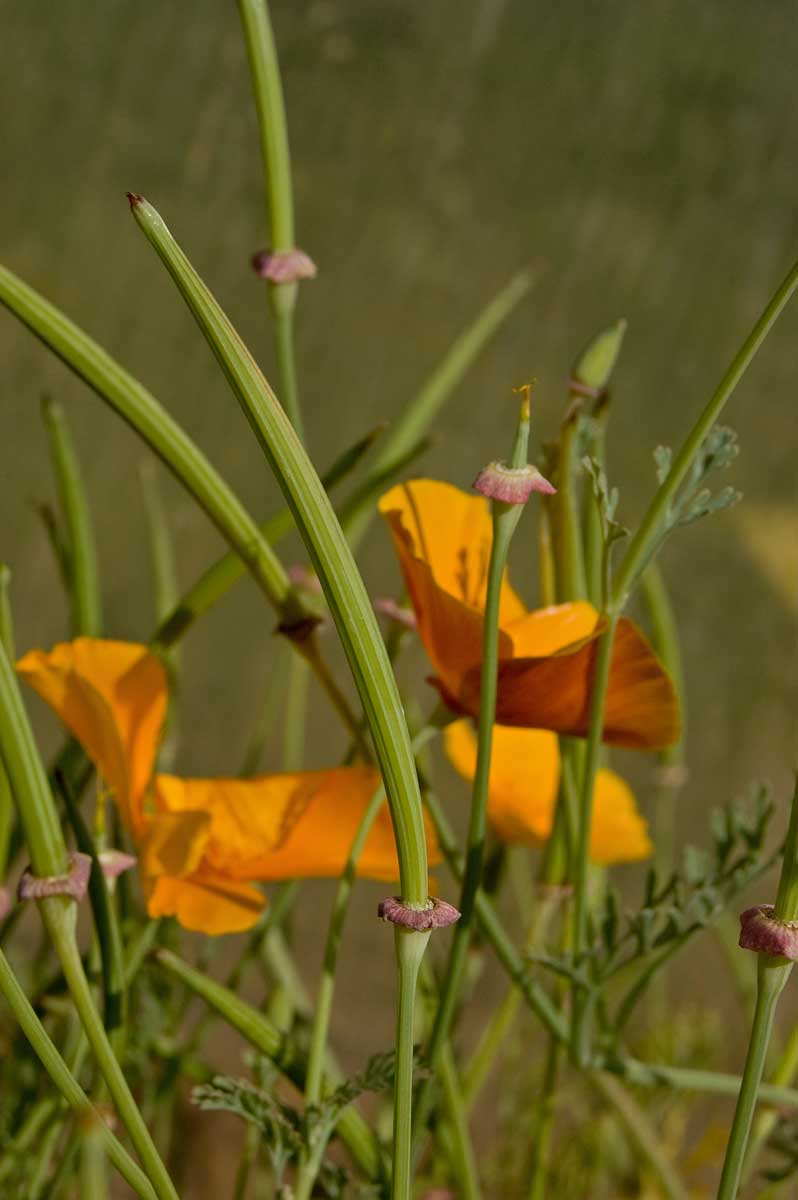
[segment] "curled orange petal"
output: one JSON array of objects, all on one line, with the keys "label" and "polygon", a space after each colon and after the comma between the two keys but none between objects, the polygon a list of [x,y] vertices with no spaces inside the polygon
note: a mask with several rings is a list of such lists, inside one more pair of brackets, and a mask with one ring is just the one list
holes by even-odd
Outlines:
[{"label": "curled orange petal", "polygon": [[39,693],[76,737],[116,797],[126,826],[136,835],[142,829],[144,796],[152,773],[165,719],[168,691],[164,667],[143,645],[94,638],[80,638],[56,645],[49,653],[33,650],[17,662],[17,672]]},{"label": "curled orange petal", "polygon": [[[418,479],[391,489],[380,501],[380,510],[388,523],[417,620],[419,634],[437,675],[433,682],[453,712],[476,716],[479,705],[486,573],[490,550],[491,524],[484,502],[446,484]],[[607,622],[589,603],[576,602],[527,613],[505,578],[500,613],[498,692],[496,718],[499,724],[551,730],[574,736],[586,736],[597,641]],[[647,640],[632,622],[622,618],[615,634],[605,714],[604,741],[638,749],[660,749],[677,741],[680,730],[678,701],[671,681]]]}]

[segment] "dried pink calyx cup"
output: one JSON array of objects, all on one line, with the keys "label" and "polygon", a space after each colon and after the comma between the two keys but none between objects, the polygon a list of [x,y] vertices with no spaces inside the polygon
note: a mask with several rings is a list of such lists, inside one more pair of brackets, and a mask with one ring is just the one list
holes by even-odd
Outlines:
[{"label": "dried pink calyx cup", "polygon": [[425,907],[421,908],[411,906],[402,901],[401,897],[389,897],[378,904],[378,916],[384,920],[412,931],[427,931],[432,929],[445,927],[458,921],[461,915],[457,908],[445,901],[431,897]]},{"label": "dried pink calyx cup", "polygon": [[35,900],[58,895],[68,896],[78,901],[82,900],[86,893],[92,866],[91,856],[73,850],[67,855],[68,869],[64,874],[47,877],[39,877],[34,875],[29,868],[24,871],[19,881],[17,893],[20,900]]},{"label": "dried pink calyx cup", "polygon": [[740,947],[773,956],[781,957],[794,961],[798,960],[798,922],[777,920],[774,915],[775,910],[773,905],[761,905],[750,908],[740,915],[741,929],[739,943]]},{"label": "dried pink calyx cup", "polygon": [[480,471],[473,484],[474,489],[490,499],[509,504],[525,504],[533,492],[548,495],[554,494],[556,489],[535,466],[529,465],[515,468],[496,460]]},{"label": "dried pink calyx cup", "polygon": [[285,284],[315,277],[317,273],[316,265],[304,251],[295,248],[287,251],[276,251],[262,250],[255,253],[251,260],[253,269],[258,276],[276,284]]}]

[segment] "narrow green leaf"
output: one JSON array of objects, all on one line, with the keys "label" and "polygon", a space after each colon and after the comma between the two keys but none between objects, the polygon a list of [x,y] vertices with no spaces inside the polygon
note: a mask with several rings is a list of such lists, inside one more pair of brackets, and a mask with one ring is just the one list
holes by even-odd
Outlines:
[{"label": "narrow green leaf", "polygon": [[427,903],[427,857],[419,787],[402,704],[371,603],[344,534],[318,476],[294,430],[260,370],[213,296],[194,270],[155,209],[142,197],[130,196],[131,208],[138,224],[160,256],[214,352],[244,412],[285,495],[325,593],[362,702],[389,799],[398,852],[402,894],[407,903]]},{"label": "narrow green leaf", "polygon": [[62,407],[46,396],[42,404],[42,413],[49,441],[52,465],[57,484],[69,555],[69,588],[72,611],[72,636],[99,637],[102,631],[102,607],[95,537],[81,469]]}]

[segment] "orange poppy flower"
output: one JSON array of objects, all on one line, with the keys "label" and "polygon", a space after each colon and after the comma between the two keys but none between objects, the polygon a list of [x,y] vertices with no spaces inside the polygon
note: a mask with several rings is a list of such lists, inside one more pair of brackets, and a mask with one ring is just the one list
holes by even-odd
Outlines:
[{"label": "orange poppy flower", "polygon": [[[497,835],[504,842],[538,846],[550,838],[559,783],[560,761],[557,736],[553,732],[496,725],[494,729],[488,799],[488,816]],[[600,769],[596,775],[590,853],[594,863],[607,864],[636,861],[647,858],[653,849],[644,820],[637,809],[634,797],[626,782],[612,770]],[[462,719],[447,726],[444,736],[447,756],[457,772],[473,781],[477,754],[477,737],[470,720]]]},{"label": "orange poppy flower", "polygon": [[[484,609],[492,534],[489,504],[480,496],[471,496],[444,482],[415,480],[392,488],[378,504],[389,526],[424,646],[437,675],[432,681],[449,708],[458,713],[476,716],[479,705]],[[569,603],[529,612],[504,576],[500,599],[497,722],[503,725],[552,730],[567,735],[586,737],[597,642],[606,621],[586,602]],[[649,643],[632,621],[620,619],[614,640],[604,718],[604,741],[631,748],[658,749],[673,743],[679,735],[678,703],[672,683]]]},{"label": "orange poppy flower", "polygon": [[[160,662],[142,645],[80,637],[55,647],[49,654],[35,649],[18,662],[17,669],[78,739],[112,792],[139,851],[140,869],[150,916],[175,915],[186,928],[215,934],[243,930],[254,924],[266,901],[252,882],[299,877],[335,877],[342,874],[358,824],[381,779],[373,768],[362,766],[264,776],[248,779],[185,779],[153,772],[166,713],[168,693],[166,674]],[[389,881],[398,878],[398,863],[388,805],[379,811],[357,864],[357,874]],[[432,860],[440,861],[433,835],[428,831]]]}]

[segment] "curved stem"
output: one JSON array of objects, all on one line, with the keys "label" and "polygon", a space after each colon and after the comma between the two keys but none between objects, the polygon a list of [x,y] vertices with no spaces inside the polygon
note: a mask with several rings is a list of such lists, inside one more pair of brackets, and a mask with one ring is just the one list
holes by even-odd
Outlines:
[{"label": "curved stem", "polygon": [[747,1144],[763,1071],[778,1000],[792,968],[792,963],[783,964],[777,960],[767,960],[763,954],[759,956],[757,1000],[739,1096],[725,1157],[717,1200],[733,1200],[737,1196]]},{"label": "curved stem", "polygon": [[43,921],[61,963],[65,979],[88,1040],[117,1111],[129,1134],[159,1200],[178,1200],[177,1193],[130,1091],[123,1071],[114,1054],[92,996],[75,937],[75,903],[62,897],[52,897],[38,901]]},{"label": "curved stem", "polygon": [[[0,952],[0,990],[20,1025],[25,1035],[57,1089],[78,1116],[95,1113],[90,1101],[77,1082],[48,1035],[17,981],[4,955]],[[141,1200],[157,1200],[157,1193],[144,1173],[130,1157],[108,1127],[102,1124],[102,1139],[109,1157],[116,1168]]]}]

